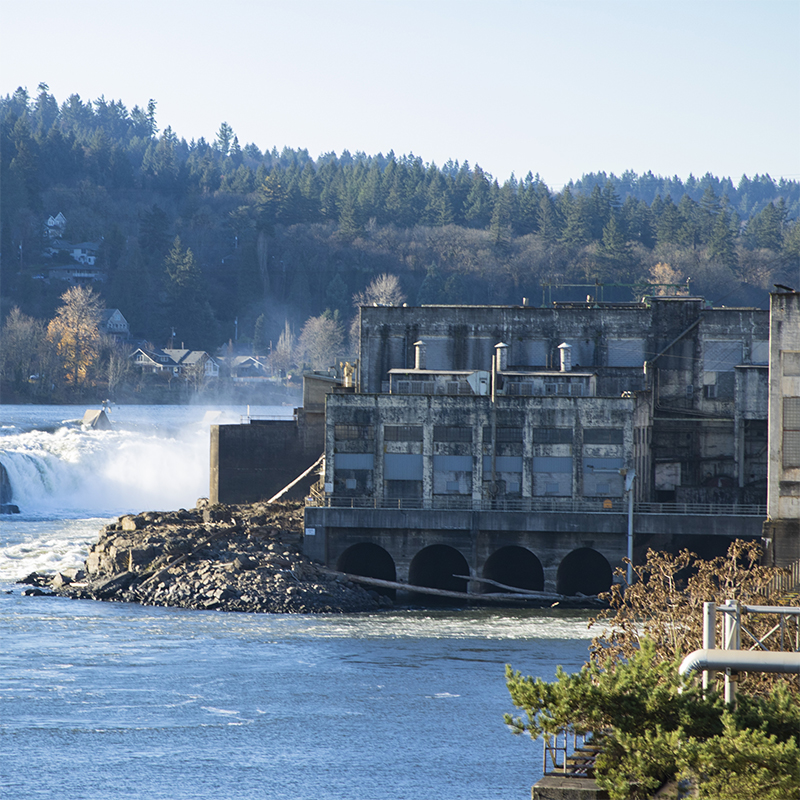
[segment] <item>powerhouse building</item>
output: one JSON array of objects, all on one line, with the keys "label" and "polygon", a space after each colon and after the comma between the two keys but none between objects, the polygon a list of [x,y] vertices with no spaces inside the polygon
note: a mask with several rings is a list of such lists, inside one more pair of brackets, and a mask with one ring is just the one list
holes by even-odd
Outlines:
[{"label": "powerhouse building", "polygon": [[765,505],[768,468],[769,312],[751,308],[712,308],[698,297],[651,297],[639,303],[560,303],[550,307],[365,307],[360,310],[360,358],[355,387],[336,390],[326,398],[324,479],[316,500],[326,505],[421,508],[572,509],[577,501],[614,507],[630,485],[637,503],[744,506]]}]

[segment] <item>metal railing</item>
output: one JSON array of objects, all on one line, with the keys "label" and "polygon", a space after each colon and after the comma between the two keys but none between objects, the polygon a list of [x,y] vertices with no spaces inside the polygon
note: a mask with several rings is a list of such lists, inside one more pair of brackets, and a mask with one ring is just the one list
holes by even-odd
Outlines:
[{"label": "metal railing", "polygon": [[634,513],[665,514],[675,514],[709,516],[725,515],[767,517],[767,505],[747,504],[723,504],[715,503],[711,504],[691,503],[634,503]]},{"label": "metal railing", "polygon": [[[415,498],[354,497],[314,494],[306,500],[306,505],[311,507],[416,510],[421,509],[483,511],[510,511],[552,513],[590,513],[594,514],[627,513],[627,503],[621,498],[578,499],[537,497],[521,498],[475,499],[470,496],[446,495],[436,495],[429,499]],[[634,505],[634,514],[656,514],[710,516],[747,516],[766,517],[766,506],[729,504],[638,503]]]},{"label": "metal railing", "polygon": [[774,576],[765,589],[765,594],[769,595],[779,593],[793,593],[800,592],[800,559],[782,570],[783,571]]},{"label": "metal railing", "polygon": [[244,415],[240,415],[240,424],[249,424],[253,421],[257,422],[270,421],[285,421],[292,422],[294,419],[294,415],[278,415],[274,414],[270,415],[242,414]]}]

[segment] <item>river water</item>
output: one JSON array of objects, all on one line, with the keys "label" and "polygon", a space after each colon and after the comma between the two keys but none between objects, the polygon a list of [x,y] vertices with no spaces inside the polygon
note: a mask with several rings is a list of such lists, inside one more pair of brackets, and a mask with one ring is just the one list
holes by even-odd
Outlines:
[{"label": "river water", "polygon": [[[503,679],[506,662],[527,674],[552,677],[559,663],[570,672],[586,661],[589,636],[586,612],[547,610],[406,609],[377,614],[300,616],[228,614],[54,598],[24,598],[14,581],[33,570],[53,570],[80,565],[101,526],[120,513],[192,506],[208,489],[208,428],[212,421],[237,421],[246,408],[122,407],[112,411],[113,431],[88,433],[71,421],[83,416],[84,407],[0,406],[0,461],[8,471],[21,514],[0,517],[0,798],[147,798],[151,800],[242,798],[465,800],[526,798],[542,771],[541,744],[510,734],[501,721],[503,713],[512,709]],[[252,409],[251,413],[290,417],[291,408]]]}]

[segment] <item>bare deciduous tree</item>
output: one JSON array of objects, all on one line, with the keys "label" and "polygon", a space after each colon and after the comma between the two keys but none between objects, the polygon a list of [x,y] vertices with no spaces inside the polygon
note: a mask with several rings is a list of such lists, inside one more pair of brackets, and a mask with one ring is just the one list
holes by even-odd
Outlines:
[{"label": "bare deciduous tree", "polygon": [[300,347],[304,357],[311,365],[314,370],[324,370],[336,362],[337,357],[343,355],[345,337],[343,328],[340,322],[332,316],[324,315],[308,319],[303,328],[300,337]]},{"label": "bare deciduous tree", "polygon": [[398,306],[405,302],[406,297],[402,290],[399,280],[395,275],[384,273],[374,279],[363,292],[356,293],[353,297],[355,307],[376,305],[383,306]]},{"label": "bare deciduous tree", "polygon": [[270,362],[273,369],[287,371],[290,369],[295,362],[295,351],[296,347],[294,334],[287,319],[284,328],[275,347],[270,356]]}]

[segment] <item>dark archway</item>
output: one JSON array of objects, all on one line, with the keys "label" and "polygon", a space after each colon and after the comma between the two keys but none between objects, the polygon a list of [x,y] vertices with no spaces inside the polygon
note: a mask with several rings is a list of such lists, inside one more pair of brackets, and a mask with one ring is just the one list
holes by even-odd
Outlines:
[{"label": "dark archway", "polygon": [[470,574],[468,562],[460,552],[454,548],[447,545],[438,544],[427,547],[417,553],[410,564],[409,573],[409,584],[414,585],[467,593],[467,580],[463,578],[456,578],[455,575],[466,576]]},{"label": "dark archway", "polygon": [[[495,551],[486,561],[483,572],[483,577],[503,584],[521,589],[540,591],[544,590],[544,574],[541,562],[532,552],[522,546],[506,546]],[[487,584],[483,584],[481,589],[484,593],[505,591],[504,589]]]},{"label": "dark archway", "polygon": [[569,596],[578,594],[593,595],[610,590],[613,578],[613,571],[605,557],[591,548],[580,548],[568,554],[562,561],[557,572],[557,592]]},{"label": "dark archway", "polygon": [[[383,548],[376,544],[364,542],[353,545],[345,550],[337,560],[337,570],[341,572],[392,581],[396,581],[396,570],[394,562],[390,554]],[[394,600],[396,595],[396,590],[387,588],[370,586],[365,584],[365,588],[373,590]]]}]

